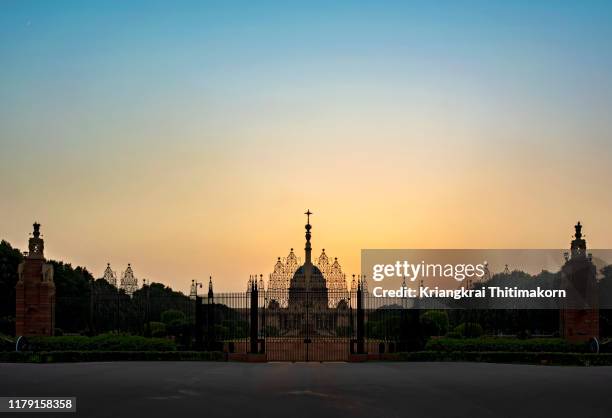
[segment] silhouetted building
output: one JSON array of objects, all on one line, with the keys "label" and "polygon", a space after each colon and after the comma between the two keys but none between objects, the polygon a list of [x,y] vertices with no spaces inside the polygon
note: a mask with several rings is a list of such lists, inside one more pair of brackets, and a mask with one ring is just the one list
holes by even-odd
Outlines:
[{"label": "silhouetted building", "polygon": [[[350,307],[350,296],[347,288],[345,276],[337,259],[330,263],[324,249],[315,263],[312,259],[311,232],[312,227],[309,221],[310,211],[307,211],[305,254],[305,260],[303,265],[292,249],[287,257],[283,260],[279,257],[270,276],[266,293],[267,305],[267,325],[276,330],[279,336],[289,336],[301,334],[304,328],[308,328],[310,335],[323,335],[335,332],[338,327],[348,327],[348,315],[344,314]],[[263,291],[263,285],[259,284],[259,289]]]},{"label": "silhouetted building", "polygon": [[40,235],[40,224],[34,223],[33,237],[29,239],[29,250],[24,260],[18,267],[18,281],[16,285],[16,336],[49,336],[54,334],[55,316],[55,287],[53,279],[53,266],[45,262],[44,255],[44,242]]},{"label": "silhouetted building", "polygon": [[343,293],[348,292],[346,278],[337,257],[331,261],[323,248],[319,257],[312,262],[311,258],[310,231],[312,226],[307,222],[306,243],[305,250],[306,260],[303,265],[300,258],[295,255],[293,247],[286,258],[278,257],[272,272],[269,277],[267,290],[273,299],[280,307],[285,308],[289,306],[289,295],[295,295],[299,292],[312,291],[323,293],[327,293],[328,307],[336,307],[344,298]]},{"label": "silhouetted building", "polygon": [[131,296],[138,288],[138,280],[135,276],[130,264],[128,264],[127,269],[123,273],[120,282],[120,289],[124,290],[127,295]]},{"label": "silhouetted building", "polygon": [[107,263],[107,266],[104,272],[103,279],[107,281],[111,286],[117,287],[117,279],[116,272],[111,269],[110,263]]},{"label": "silhouetted building", "polygon": [[591,255],[587,253],[586,242],[583,238],[581,232],[582,226],[579,221],[575,226],[575,239],[571,241],[570,253],[566,255],[566,262],[562,268],[561,288],[566,290],[567,296],[560,312],[561,332],[564,337],[571,341],[586,341],[599,336],[599,315],[596,276],[596,268],[591,259]]}]

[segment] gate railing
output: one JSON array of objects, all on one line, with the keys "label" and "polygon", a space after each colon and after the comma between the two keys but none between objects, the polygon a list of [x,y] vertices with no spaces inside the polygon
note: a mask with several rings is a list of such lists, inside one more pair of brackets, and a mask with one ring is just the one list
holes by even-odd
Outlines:
[{"label": "gate railing", "polygon": [[177,292],[171,293],[154,286],[135,293],[132,297],[122,294],[105,294],[100,288],[90,296],[70,299],[58,297],[56,321],[58,328],[65,333],[87,333],[92,335],[109,332],[118,332],[157,337],[172,337],[181,349],[190,349],[224,351],[230,353],[265,353],[269,359],[299,360],[304,359],[344,359],[351,354],[376,353],[411,349],[418,336],[418,309],[401,309],[400,302],[372,297],[359,286],[351,291],[327,290],[265,290],[252,283],[247,291],[232,293],[210,293],[190,298]]},{"label": "gate railing", "polygon": [[[360,291],[355,292],[323,290],[313,291],[294,291],[288,292],[260,290],[255,281],[250,284],[248,291],[243,293],[220,293],[196,299],[196,345],[204,349],[221,349],[229,353],[239,353],[266,354],[268,359],[277,360],[325,360],[329,359],[342,360],[348,359],[350,353],[364,353],[365,326],[364,322],[363,302],[358,302],[362,295]],[[282,306],[279,300],[286,300],[286,305]]]}]

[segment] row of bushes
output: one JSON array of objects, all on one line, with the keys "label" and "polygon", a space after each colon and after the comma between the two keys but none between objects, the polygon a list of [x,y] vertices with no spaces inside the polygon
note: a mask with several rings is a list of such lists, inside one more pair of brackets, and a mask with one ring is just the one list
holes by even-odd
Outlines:
[{"label": "row of bushes", "polygon": [[[612,365],[612,354],[529,352],[452,352],[423,351],[400,353],[391,358],[400,361],[425,362],[430,361],[479,362],[525,364],[561,365],[572,366],[597,366]],[[123,361],[226,361],[226,355],[221,352],[171,351],[122,351],[118,352],[106,351],[54,351],[50,352],[0,352],[0,362],[54,363],[65,362]]]},{"label": "row of bushes", "polygon": [[457,326],[451,331],[446,334],[447,337],[452,338],[476,338],[482,336],[484,332],[483,328],[479,323],[468,322],[466,323],[462,323]]},{"label": "row of bushes", "polygon": [[475,362],[525,364],[558,365],[573,366],[608,366],[612,365],[612,354],[573,353],[545,352],[450,352],[428,351],[422,351],[420,352],[409,352],[399,353],[395,358],[400,361],[406,361],[423,362],[428,361]]},{"label": "row of bushes", "polygon": [[588,352],[588,345],[584,343],[572,343],[560,338],[541,338],[523,339],[492,337],[483,337],[479,338],[466,338],[462,339],[448,338],[432,338],[426,343],[425,350],[431,351],[448,352],[544,352],[573,353],[583,353]]},{"label": "row of bushes", "polygon": [[65,362],[89,362],[112,361],[225,361],[225,354],[221,352],[176,351],[44,351],[42,352],[0,352],[0,362],[54,363]]},{"label": "row of bushes", "polygon": [[176,345],[174,341],[162,338],[148,338],[140,336],[109,334],[103,334],[92,337],[82,336],[27,337],[29,350],[34,351],[141,351],[176,351]]}]

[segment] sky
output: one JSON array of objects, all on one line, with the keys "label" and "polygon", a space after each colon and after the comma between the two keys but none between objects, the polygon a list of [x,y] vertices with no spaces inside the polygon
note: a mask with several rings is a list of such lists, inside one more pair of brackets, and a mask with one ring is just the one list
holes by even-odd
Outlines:
[{"label": "sky", "polygon": [[41,222],[48,257],[84,266],[100,278],[108,261],[120,274],[130,262],[136,275],[187,292],[192,279],[204,281],[211,274],[217,290],[244,290],[249,274],[270,274],[277,256],[286,256],[292,246],[303,255],[305,210],[312,210],[313,253],[338,257],[346,274],[358,273],[362,248],[566,248],[577,220],[581,220],[589,247],[612,248],[612,117],[612,3],[603,1],[244,2],[122,1],[88,2],[5,0],[0,5],[0,237],[25,250],[32,222]]}]

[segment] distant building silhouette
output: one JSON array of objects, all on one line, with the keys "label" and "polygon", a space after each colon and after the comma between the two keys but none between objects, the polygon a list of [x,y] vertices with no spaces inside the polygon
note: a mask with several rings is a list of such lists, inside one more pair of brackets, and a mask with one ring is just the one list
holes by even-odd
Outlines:
[{"label": "distant building silhouette", "polygon": [[120,282],[120,289],[124,290],[127,295],[131,296],[138,288],[138,280],[135,276],[130,264],[128,264],[127,269],[123,273]]},{"label": "distant building silhouette", "polygon": [[310,290],[328,293],[328,307],[336,307],[341,299],[338,295],[342,292],[348,292],[346,277],[337,258],[332,262],[323,248],[319,257],[313,263],[311,259],[311,245],[310,241],[311,235],[310,231],[312,227],[309,222],[309,210],[306,229],[305,261],[303,265],[300,258],[295,255],[293,247],[286,258],[278,257],[268,281],[268,290],[280,307],[288,307],[290,294]]},{"label": "distant building silhouette", "polygon": [[110,284],[115,287],[117,287],[117,277],[116,272],[111,269],[110,263],[107,263],[107,266],[104,272],[103,279],[107,281]]},{"label": "distant building silhouette", "polygon": [[[307,211],[305,254],[305,262],[301,265],[292,248],[287,258],[283,260],[279,257],[274,268],[274,272],[270,274],[268,289],[265,293],[267,302],[267,324],[277,336],[296,337],[303,334],[307,330],[307,335],[333,335],[339,328],[348,327],[349,321],[350,295],[347,288],[346,278],[336,257],[332,264],[323,249],[315,264],[312,259],[311,232],[312,227],[309,220],[311,212]],[[263,290],[263,283],[259,283],[258,288]]]}]

